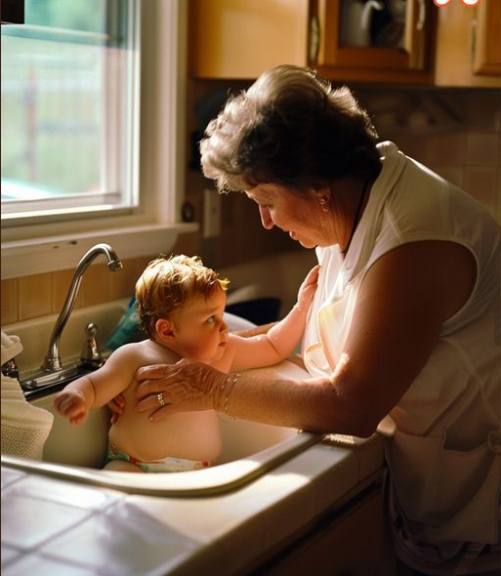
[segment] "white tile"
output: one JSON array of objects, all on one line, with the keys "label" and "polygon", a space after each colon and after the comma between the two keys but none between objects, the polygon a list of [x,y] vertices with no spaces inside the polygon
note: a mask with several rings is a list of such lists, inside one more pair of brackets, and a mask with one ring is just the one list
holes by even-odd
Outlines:
[{"label": "white tile", "polygon": [[84,486],[73,482],[66,482],[34,475],[28,477],[19,485],[15,485],[10,488],[9,495],[22,493],[21,494],[27,497],[38,499],[48,500],[90,510],[100,509],[101,510],[110,504],[124,497],[121,492],[114,491]]},{"label": "white tile", "polygon": [[89,515],[87,511],[74,507],[18,495],[11,495],[6,496],[2,495],[1,525],[2,535],[2,543],[8,544],[25,549],[33,547],[80,522]]},{"label": "white tile", "polygon": [[2,568],[8,564],[13,562],[12,561],[20,556],[20,550],[6,545],[2,544],[1,549],[1,562]]},{"label": "white tile", "polygon": [[18,561],[3,570],[3,576],[25,576],[28,574],[36,574],[36,576],[92,576],[98,574],[94,570],[90,570],[86,568],[62,562],[36,554],[31,554],[22,558]]},{"label": "white tile", "polygon": [[7,466],[1,466],[1,485],[2,491],[7,486],[12,483],[17,481],[27,475],[23,472],[12,468],[5,467]]},{"label": "white tile", "polygon": [[42,553],[64,560],[76,562],[110,576],[120,576],[145,574],[154,570],[162,564],[164,571],[180,562],[192,553],[197,545],[191,539],[167,527],[126,502],[121,502],[102,514],[95,514],[86,521],[75,528],[56,538],[41,548]]},{"label": "white tile", "polygon": [[313,516],[323,513],[357,484],[359,476],[359,464],[353,449],[339,447],[326,444],[321,444],[314,447],[312,456],[320,462],[330,461],[331,465],[327,467],[320,473],[316,475],[313,481],[313,492],[314,496],[313,505]]},{"label": "white tile", "polygon": [[384,445],[381,436],[375,434],[375,436],[356,447],[355,454],[359,463],[359,482],[362,482],[375,473],[383,469],[384,463]]}]

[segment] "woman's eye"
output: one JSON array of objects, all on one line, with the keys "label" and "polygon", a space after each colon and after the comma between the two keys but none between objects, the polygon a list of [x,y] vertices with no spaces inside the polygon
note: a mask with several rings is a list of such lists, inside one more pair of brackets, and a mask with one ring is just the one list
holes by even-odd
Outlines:
[{"label": "woman's eye", "polygon": [[206,321],[207,324],[210,325],[214,325],[215,323],[215,316],[210,316]]}]

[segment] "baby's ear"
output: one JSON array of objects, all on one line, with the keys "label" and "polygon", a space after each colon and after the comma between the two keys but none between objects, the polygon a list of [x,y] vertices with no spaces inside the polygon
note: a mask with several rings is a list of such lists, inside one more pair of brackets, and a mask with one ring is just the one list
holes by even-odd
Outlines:
[{"label": "baby's ear", "polygon": [[156,321],[155,326],[155,331],[158,338],[164,340],[170,340],[175,337],[174,328],[173,324],[169,319],[161,318]]}]

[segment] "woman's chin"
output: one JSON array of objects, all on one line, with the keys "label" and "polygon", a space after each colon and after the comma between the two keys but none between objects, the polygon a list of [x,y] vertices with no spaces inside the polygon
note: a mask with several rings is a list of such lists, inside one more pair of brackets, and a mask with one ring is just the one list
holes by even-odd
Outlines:
[{"label": "woman's chin", "polygon": [[317,243],[310,239],[298,236],[295,232],[291,231],[289,233],[290,238],[299,243],[302,247],[307,248],[313,248],[317,246]]},{"label": "woman's chin", "polygon": [[302,247],[309,249],[315,248],[317,245],[317,243],[311,240],[305,239],[297,239],[297,243],[298,241]]}]

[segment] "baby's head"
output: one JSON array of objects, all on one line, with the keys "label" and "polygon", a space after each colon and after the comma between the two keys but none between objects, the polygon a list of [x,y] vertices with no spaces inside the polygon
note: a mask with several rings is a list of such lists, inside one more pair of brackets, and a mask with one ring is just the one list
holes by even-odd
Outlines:
[{"label": "baby's head", "polygon": [[140,318],[146,332],[151,339],[170,348],[182,356],[202,361],[215,360],[223,354],[227,330],[223,317],[226,300],[225,292],[229,283],[228,280],[220,278],[214,270],[204,266],[200,258],[179,255],[168,258],[158,258],[149,263],[136,284],[136,296]]}]

